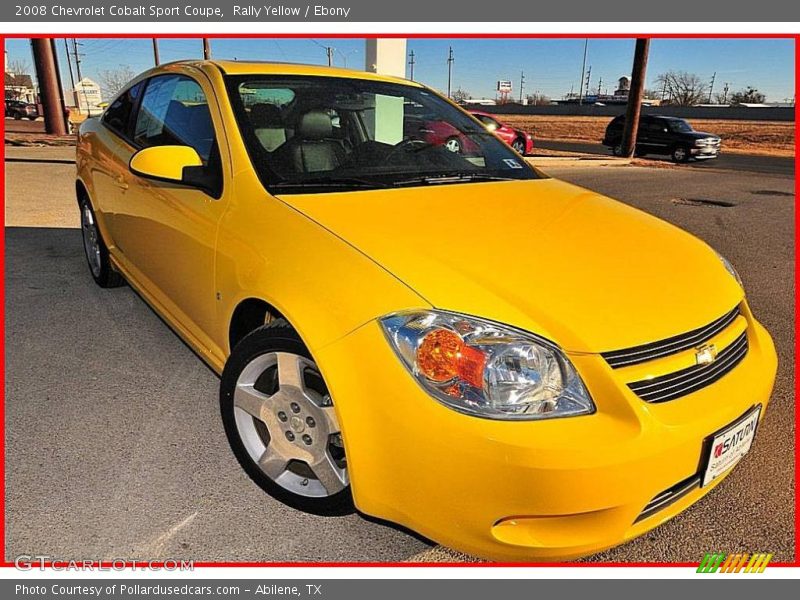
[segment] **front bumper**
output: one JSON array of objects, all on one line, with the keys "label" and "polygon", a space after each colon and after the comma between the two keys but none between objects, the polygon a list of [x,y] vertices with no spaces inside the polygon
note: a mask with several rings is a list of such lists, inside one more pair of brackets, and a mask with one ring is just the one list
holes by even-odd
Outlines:
[{"label": "front bumper", "polygon": [[505,422],[466,416],[443,406],[426,394],[396,358],[377,322],[369,323],[342,339],[314,353],[332,393],[342,426],[355,502],[362,512],[404,525],[440,543],[491,560],[531,562],[570,559],[591,554],[636,537],[671,518],[709,492],[722,478],[703,488],[695,488],[663,509],[637,521],[645,506],[658,494],[699,472],[704,440],[757,404],[767,407],[778,363],[769,334],[745,311],[750,349],[742,362],[719,381],[690,395],[660,404],[647,404],[632,393],[599,355],[569,355],[596,401],[597,412],[593,415],[536,422]]}]

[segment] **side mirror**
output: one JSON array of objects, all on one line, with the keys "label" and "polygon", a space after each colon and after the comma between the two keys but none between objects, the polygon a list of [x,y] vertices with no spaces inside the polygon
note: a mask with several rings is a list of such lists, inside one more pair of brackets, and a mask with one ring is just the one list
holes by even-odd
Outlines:
[{"label": "side mirror", "polygon": [[156,146],[145,148],[135,153],[130,160],[129,167],[132,173],[141,177],[176,183],[185,183],[184,169],[203,166],[202,160],[196,151],[191,146],[167,145],[165,146]]}]

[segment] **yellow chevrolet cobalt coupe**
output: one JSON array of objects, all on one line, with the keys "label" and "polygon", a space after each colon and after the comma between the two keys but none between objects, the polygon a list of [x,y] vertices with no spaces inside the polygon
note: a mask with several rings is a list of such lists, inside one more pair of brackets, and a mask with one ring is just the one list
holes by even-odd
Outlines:
[{"label": "yellow chevrolet cobalt coupe", "polygon": [[671,518],[710,492],[750,449],[771,394],[777,365],[773,342],[751,312],[736,270],[710,247],[682,230],[622,203],[543,175],[473,118],[435,92],[417,83],[368,73],[298,65],[202,61],[170,63],[142,74],[113,100],[102,115],[82,123],[79,135],[76,189],[89,272],[102,288],[129,283],[221,377],[220,404],[223,427],[238,462],[258,486],[287,505],[318,514],[363,513],[398,523],[441,543],[480,557],[506,561],[560,560],[584,556],[636,537]]}]

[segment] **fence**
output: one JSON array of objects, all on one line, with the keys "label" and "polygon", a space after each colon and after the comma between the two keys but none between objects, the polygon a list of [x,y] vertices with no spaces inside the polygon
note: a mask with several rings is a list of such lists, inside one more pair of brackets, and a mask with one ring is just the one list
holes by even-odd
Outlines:
[{"label": "fence", "polygon": [[[650,107],[644,106],[642,110],[643,114],[654,114],[692,119],[750,120],[771,121],[795,121],[795,109],[791,107],[771,107],[757,108],[735,107],[682,107],[674,106]],[[467,108],[495,114],[570,116],[593,116],[612,117],[625,113],[626,105],[607,105],[603,106],[570,104],[566,105],[526,106],[514,104],[504,105],[468,105]]]}]

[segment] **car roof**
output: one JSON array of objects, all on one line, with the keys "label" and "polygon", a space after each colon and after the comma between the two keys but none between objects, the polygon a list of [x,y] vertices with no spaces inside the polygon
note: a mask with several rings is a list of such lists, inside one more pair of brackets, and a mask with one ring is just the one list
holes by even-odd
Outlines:
[{"label": "car roof", "polygon": [[153,74],[161,68],[171,65],[184,65],[202,69],[215,68],[227,75],[274,75],[335,77],[404,84],[422,88],[422,84],[397,77],[357,70],[306,64],[282,62],[219,60],[186,60],[172,62],[155,69],[150,73]]}]

